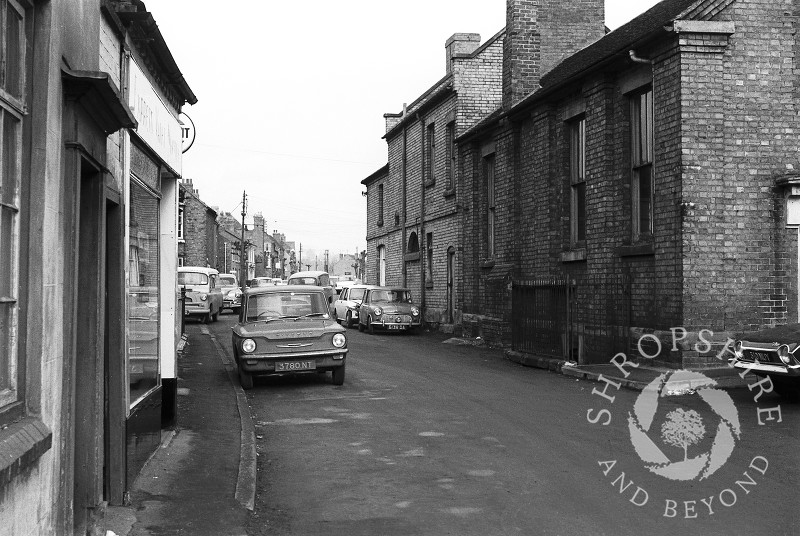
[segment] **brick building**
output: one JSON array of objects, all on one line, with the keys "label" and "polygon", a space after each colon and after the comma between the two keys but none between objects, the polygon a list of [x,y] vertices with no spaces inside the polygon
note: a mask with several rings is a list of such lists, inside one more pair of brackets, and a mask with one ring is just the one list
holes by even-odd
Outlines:
[{"label": "brick building", "polygon": [[455,192],[461,170],[457,164],[455,139],[497,107],[501,101],[501,63],[504,33],[500,32],[481,45],[479,34],[455,33],[445,44],[445,75],[399,113],[385,114],[388,164],[361,181],[367,188],[367,252],[373,262],[367,263],[365,283],[407,286],[423,309],[426,322],[436,325],[458,323],[461,309],[457,282],[462,281],[459,258],[464,237],[460,233],[459,202]]},{"label": "brick building", "polygon": [[199,191],[193,187],[192,179],[184,179],[180,185],[179,199],[178,244],[178,266],[192,266],[213,267],[219,269],[218,227],[216,210],[208,206],[200,199]]},{"label": "brick building", "polygon": [[[666,0],[615,31],[602,36],[603,2],[536,2],[508,0],[507,30],[514,28],[514,40],[505,39],[502,107],[458,139],[463,176],[457,195],[464,208],[464,278],[472,283],[464,294],[464,330],[520,349],[571,357],[582,363],[609,361],[615,351],[628,351],[643,332],[671,337],[670,327],[683,327],[690,333],[683,343],[646,347],[645,353],[670,366],[702,367],[714,364],[717,348],[698,352],[694,345],[701,329],[712,330],[718,342],[735,332],[798,320],[797,257],[800,193],[798,174],[797,57],[798,49],[796,3],[790,0]],[[568,56],[560,44],[594,42]],[[533,57],[542,58],[539,67],[519,68]],[[549,27],[568,34],[545,37]]]}]

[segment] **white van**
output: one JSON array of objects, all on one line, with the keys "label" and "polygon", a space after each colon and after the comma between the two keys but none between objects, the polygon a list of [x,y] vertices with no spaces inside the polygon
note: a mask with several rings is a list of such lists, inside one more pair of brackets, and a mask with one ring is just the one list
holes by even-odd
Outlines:
[{"label": "white van", "polygon": [[287,283],[289,285],[312,285],[321,287],[325,290],[325,294],[329,304],[332,304],[335,299],[336,294],[334,286],[330,283],[330,277],[328,273],[323,271],[304,271],[295,273],[289,276]]},{"label": "white van", "polygon": [[209,323],[218,319],[219,314],[223,307],[223,298],[219,276],[219,272],[214,268],[185,266],[178,268],[178,286],[186,290],[185,316],[199,316],[204,323]]}]

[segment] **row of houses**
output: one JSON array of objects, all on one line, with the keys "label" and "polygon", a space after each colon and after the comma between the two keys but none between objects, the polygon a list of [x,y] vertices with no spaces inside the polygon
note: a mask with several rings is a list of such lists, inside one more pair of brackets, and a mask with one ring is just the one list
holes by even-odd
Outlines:
[{"label": "row of houses", "polygon": [[270,233],[263,214],[259,212],[253,215],[253,224],[244,228],[244,249],[245,261],[242,265],[242,224],[229,212],[221,211],[217,206],[210,206],[203,202],[191,178],[181,180],[180,186],[178,212],[178,266],[201,266],[215,268],[221,273],[236,273],[240,282],[259,277],[279,277],[284,279],[298,270],[294,242],[287,240],[285,234],[274,230]]},{"label": "row of houses", "polygon": [[105,505],[123,504],[137,474],[161,442],[163,429],[177,421],[176,357],[181,339],[177,279],[179,237],[177,228],[182,157],[181,107],[197,102],[151,14],[141,0],[50,1],[0,0],[0,363],[0,531],[4,534],[93,534],[101,529]]},{"label": "row of houses", "polygon": [[[798,172],[798,10],[794,0],[665,0],[611,33],[604,25],[604,0],[559,1],[506,0],[506,27],[482,43],[479,34],[455,33],[445,44],[445,75],[400,112],[385,114],[388,163],[361,181],[367,187],[367,282],[409,286],[421,303],[428,323],[518,350],[574,360],[581,364],[607,362],[617,352],[635,350],[644,333],[670,340],[640,353],[656,364],[677,367],[715,366],[720,345],[739,331],[798,321],[798,246],[800,223],[800,176]],[[686,337],[672,344],[671,336],[686,329]],[[702,338],[714,341],[711,347],[695,344]]]}]

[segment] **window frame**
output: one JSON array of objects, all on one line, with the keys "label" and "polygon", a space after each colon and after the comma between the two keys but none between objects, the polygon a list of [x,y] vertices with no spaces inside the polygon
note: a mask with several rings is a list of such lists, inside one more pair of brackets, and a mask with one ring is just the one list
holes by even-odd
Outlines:
[{"label": "window frame", "polygon": [[455,143],[455,121],[450,121],[445,125],[446,139],[446,155],[447,159],[446,166],[446,193],[453,193],[455,189],[456,150]]},{"label": "window frame", "polygon": [[569,151],[570,195],[570,247],[577,248],[585,246],[586,238],[586,219],[587,215],[586,206],[586,116],[582,114],[568,121]]},{"label": "window frame", "polygon": [[483,159],[484,175],[487,199],[486,220],[486,229],[487,235],[486,248],[487,258],[494,259],[496,252],[496,178],[496,159],[494,153],[489,153]]},{"label": "window frame", "polygon": [[[32,20],[29,14],[30,5],[13,0],[0,0],[0,38],[0,118],[0,255],[9,260],[0,264],[0,340],[3,346],[0,350],[0,426],[9,424],[25,415],[26,379],[26,363],[23,349],[25,340],[23,311],[25,302],[20,282],[20,276],[23,265],[23,233],[31,216],[23,211],[25,193],[23,176],[26,172],[25,162],[28,153],[26,149],[26,116],[28,84],[27,76],[31,59],[26,53],[32,30]],[[8,13],[13,10],[19,17],[15,32],[8,31]],[[15,47],[9,45],[8,36],[17,36]],[[8,55],[16,51],[15,61],[10,61]]]},{"label": "window frame", "polygon": [[654,229],[654,192],[655,188],[654,165],[654,110],[652,86],[648,85],[629,95],[631,168],[631,233],[633,243],[652,240]]},{"label": "window frame", "polygon": [[427,126],[425,131],[426,135],[425,146],[425,152],[424,156],[425,160],[425,186],[432,186],[435,182],[435,163],[436,145],[435,122],[431,122]]},{"label": "window frame", "polygon": [[377,185],[378,194],[378,218],[376,223],[378,227],[384,226],[384,184],[382,183]]}]

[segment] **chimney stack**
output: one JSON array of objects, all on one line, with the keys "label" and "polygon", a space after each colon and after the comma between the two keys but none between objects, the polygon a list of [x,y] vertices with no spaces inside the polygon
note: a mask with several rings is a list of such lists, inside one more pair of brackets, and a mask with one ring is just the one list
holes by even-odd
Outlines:
[{"label": "chimney stack", "polygon": [[445,46],[446,50],[446,72],[448,75],[452,73],[453,62],[454,58],[466,56],[472,54],[480,45],[480,35],[476,33],[455,33],[446,42]]},{"label": "chimney stack", "polygon": [[541,77],[566,57],[576,52],[605,35],[604,0],[572,0],[568,2],[561,0],[507,0],[506,27],[503,50],[503,108],[509,109],[538,88]]}]

